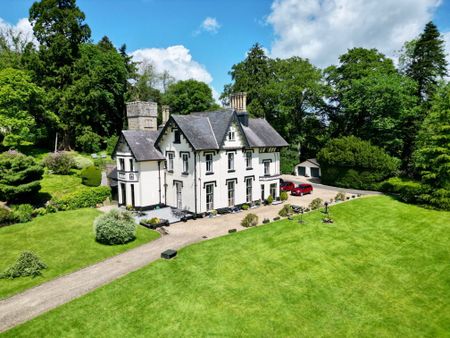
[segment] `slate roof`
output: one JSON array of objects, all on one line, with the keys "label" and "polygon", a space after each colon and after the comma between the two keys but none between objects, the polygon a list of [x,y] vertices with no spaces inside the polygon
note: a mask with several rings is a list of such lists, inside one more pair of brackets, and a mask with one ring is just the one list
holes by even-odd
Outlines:
[{"label": "slate roof", "polygon": [[[182,131],[193,147],[197,150],[219,149],[225,137],[229,127],[232,121],[238,121],[236,113],[228,109],[209,112],[193,113],[189,115],[172,115],[173,119]],[[249,147],[284,147],[289,145],[265,119],[256,119],[250,118],[248,126],[240,125],[244,134],[244,140]]]},{"label": "slate roof", "polygon": [[155,142],[159,135],[160,131],[138,130],[123,130],[122,134],[135,158],[137,161],[158,160],[164,160],[165,158],[161,153],[155,146]]}]

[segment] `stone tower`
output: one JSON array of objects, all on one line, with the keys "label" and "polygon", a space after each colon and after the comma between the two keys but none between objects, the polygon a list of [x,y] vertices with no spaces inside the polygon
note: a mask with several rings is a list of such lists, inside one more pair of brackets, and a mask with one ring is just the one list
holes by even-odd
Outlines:
[{"label": "stone tower", "polygon": [[150,102],[139,101],[135,101],[126,103],[127,114],[128,122],[128,130],[157,130],[157,103],[149,101]]}]

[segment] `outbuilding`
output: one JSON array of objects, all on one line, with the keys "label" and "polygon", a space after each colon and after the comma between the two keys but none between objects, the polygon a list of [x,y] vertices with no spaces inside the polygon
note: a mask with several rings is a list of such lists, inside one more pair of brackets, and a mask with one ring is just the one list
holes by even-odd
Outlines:
[{"label": "outbuilding", "polygon": [[296,165],[294,170],[296,176],[300,176],[311,177],[320,178],[321,175],[320,166],[316,158],[310,158],[312,159],[307,159],[307,160]]}]

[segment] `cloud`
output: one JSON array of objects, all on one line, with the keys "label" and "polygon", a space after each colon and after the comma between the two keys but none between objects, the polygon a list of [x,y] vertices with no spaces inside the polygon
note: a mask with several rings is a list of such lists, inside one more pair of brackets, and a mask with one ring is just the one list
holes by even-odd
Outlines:
[{"label": "cloud", "polygon": [[375,1],[355,0],[275,0],[272,5],[270,14],[267,19],[268,23],[273,27],[276,38],[273,42],[271,48],[271,55],[275,57],[289,57],[295,55],[310,59],[317,66],[324,67],[337,62],[338,56],[346,52],[350,48],[357,47],[376,48],[387,55],[393,57],[396,51],[400,50],[404,42],[415,37],[422,31],[425,24],[430,21],[435,10],[441,4],[441,0],[379,0]]},{"label": "cloud", "polygon": [[199,27],[193,34],[195,36],[200,34],[203,32],[207,32],[211,34],[217,34],[219,30],[221,27],[220,23],[218,22],[216,18],[208,17],[206,17]]},{"label": "cloud", "polygon": [[14,25],[7,22],[4,19],[0,18],[0,32],[5,33],[9,32],[7,31],[12,31],[14,35],[21,34],[22,37],[24,41],[29,41],[34,43],[37,44],[37,42],[33,34],[33,30],[28,18],[23,18],[19,19],[17,23]]}]

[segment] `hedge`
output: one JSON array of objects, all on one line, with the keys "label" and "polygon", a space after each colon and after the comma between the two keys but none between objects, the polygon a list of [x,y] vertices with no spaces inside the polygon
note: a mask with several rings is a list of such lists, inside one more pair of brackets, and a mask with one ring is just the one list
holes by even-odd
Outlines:
[{"label": "hedge", "polygon": [[94,166],[90,166],[85,168],[81,170],[80,176],[82,180],[82,184],[87,186],[96,187],[100,185],[101,183],[102,174],[100,169]]},{"label": "hedge", "polygon": [[105,186],[101,186],[83,190],[77,191],[66,195],[60,198],[53,198],[50,202],[51,205],[55,207],[59,210],[72,210],[81,208],[96,207],[96,205],[104,202],[110,196],[111,192],[109,187]]}]

